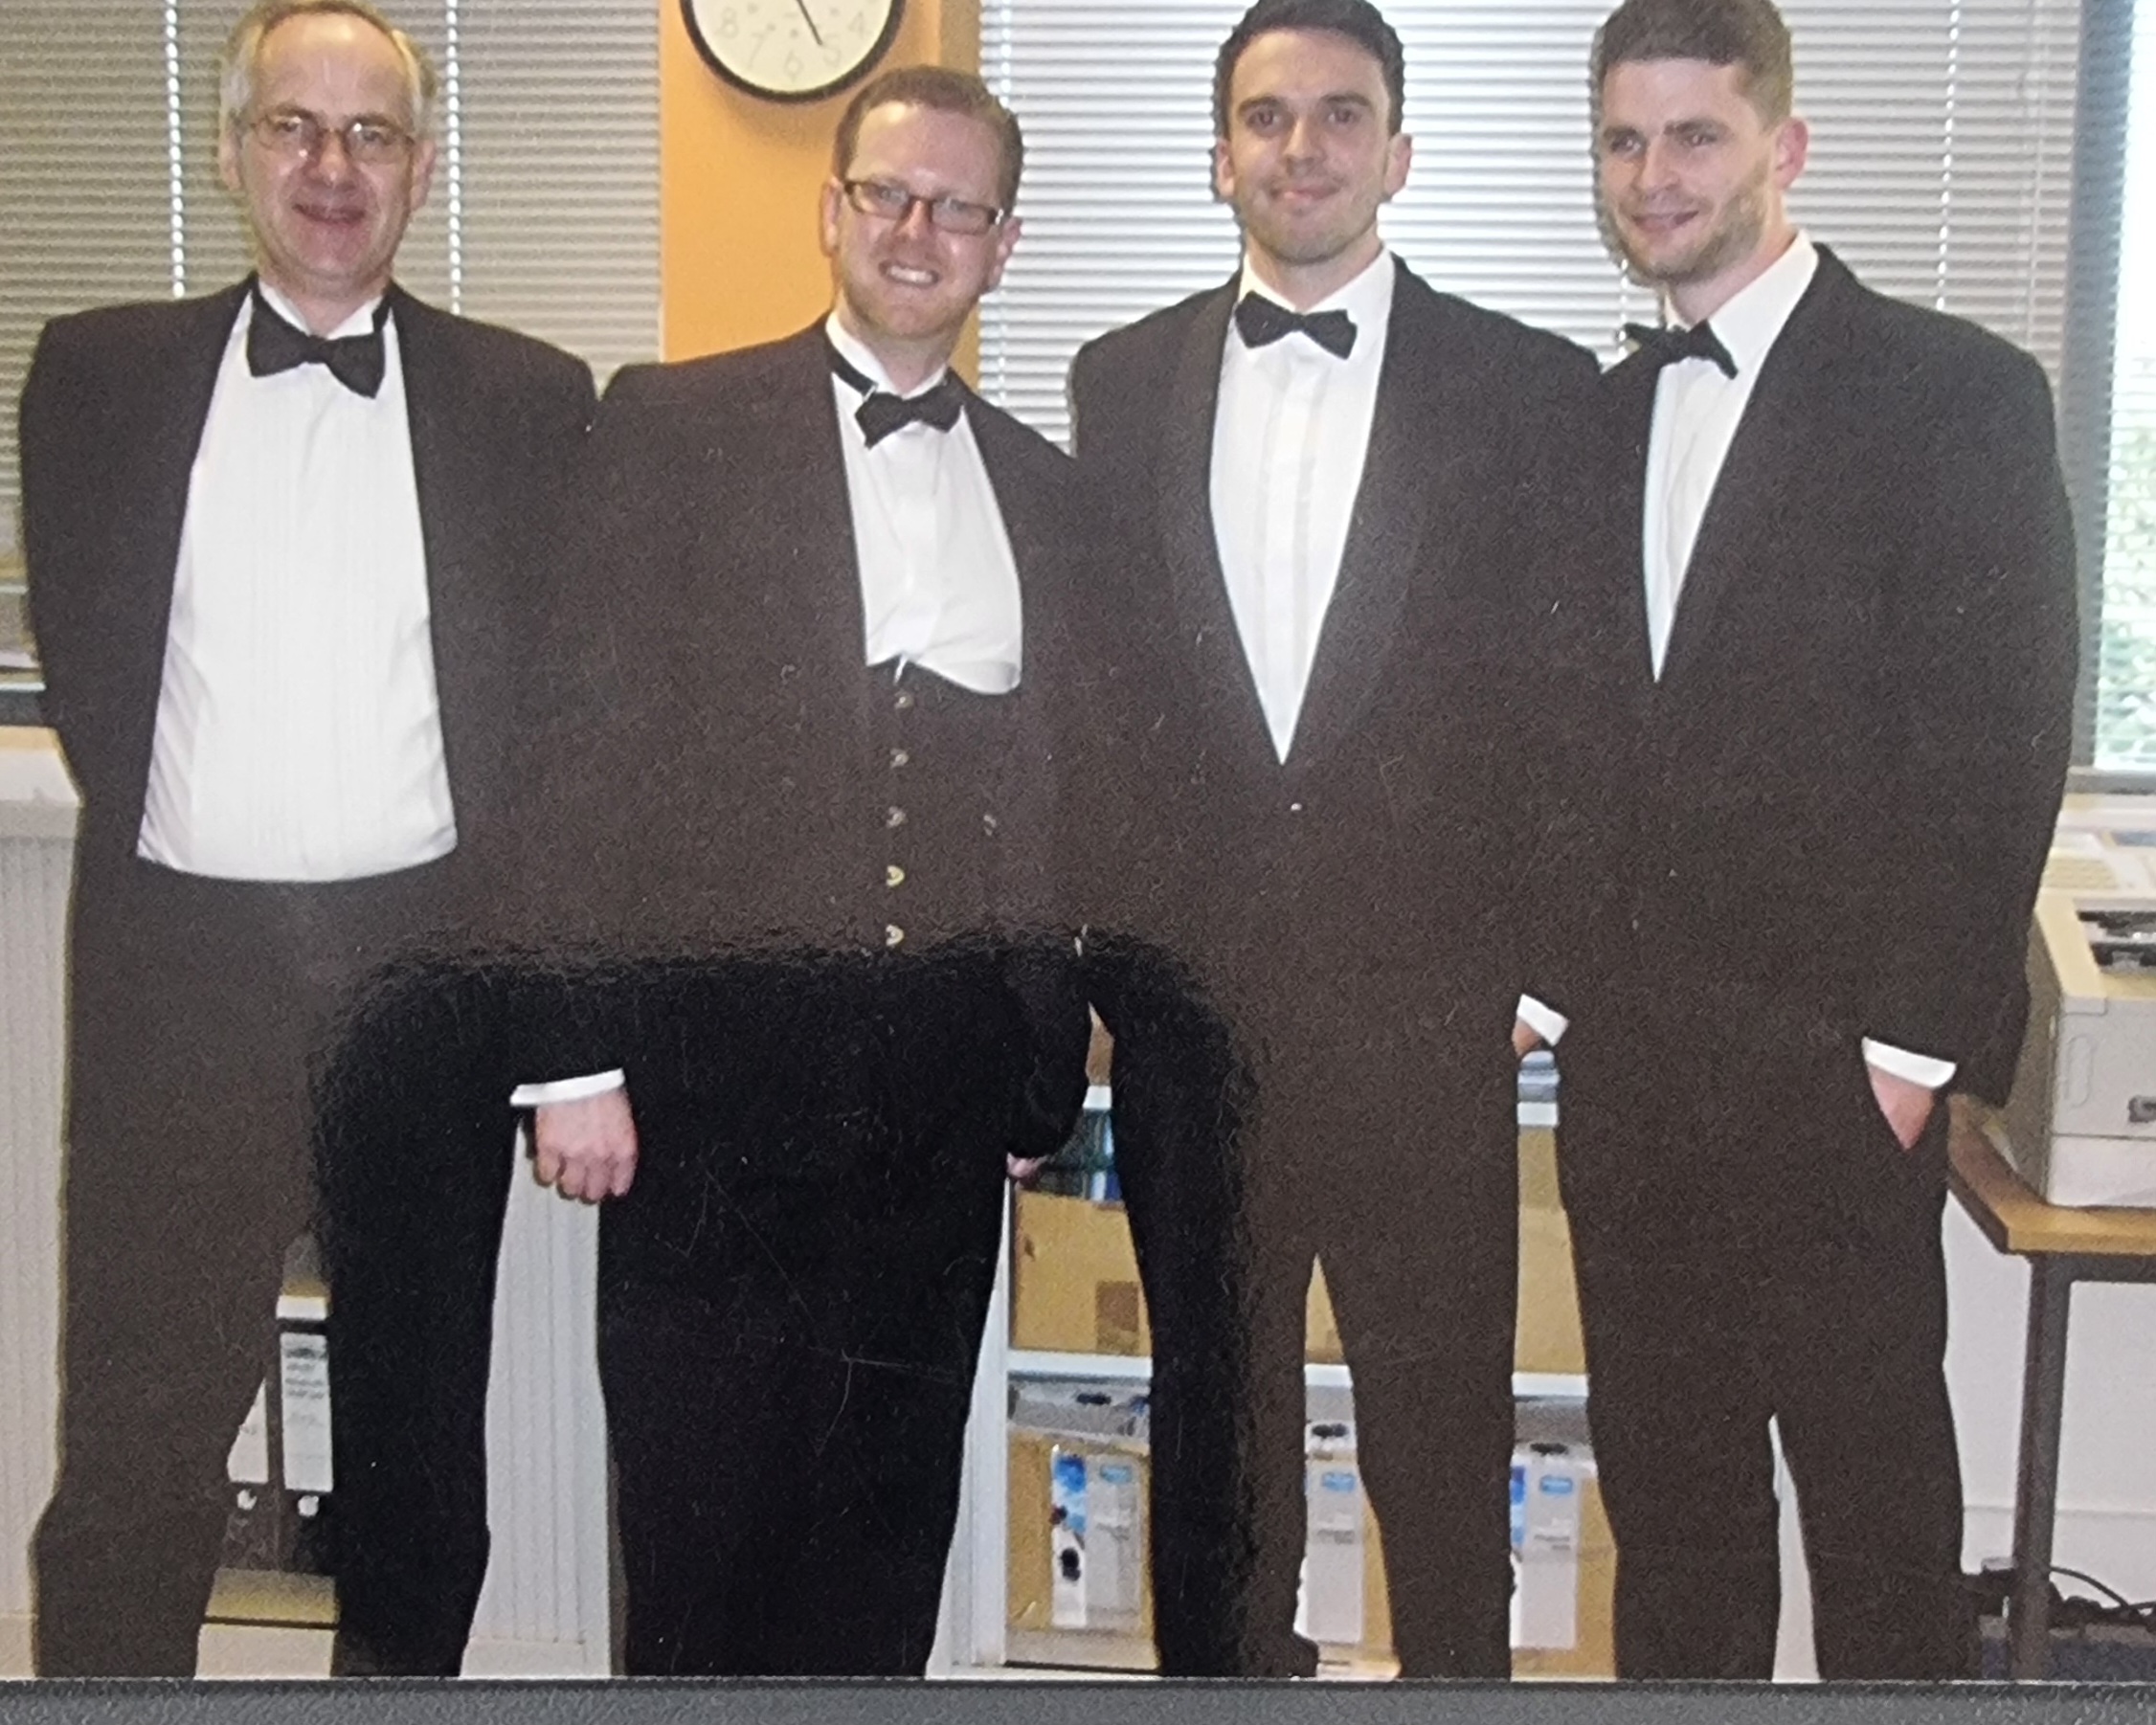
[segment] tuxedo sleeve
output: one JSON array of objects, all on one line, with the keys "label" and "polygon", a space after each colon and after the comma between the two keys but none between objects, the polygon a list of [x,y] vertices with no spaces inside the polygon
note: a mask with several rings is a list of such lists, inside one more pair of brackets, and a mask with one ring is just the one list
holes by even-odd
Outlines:
[{"label": "tuxedo sleeve", "polygon": [[1617,467],[1598,368],[1584,350],[1571,349],[1564,364],[1547,363],[1523,381],[1518,495],[1512,542],[1516,548],[1517,698],[1513,708],[1519,771],[1517,871],[1512,913],[1523,990],[1545,1009],[1565,1016],[1590,1003],[1605,961],[1601,949],[1624,870],[1614,855],[1625,775],[1617,754],[1627,734],[1617,650],[1623,628],[1617,600],[1628,572],[1612,527]]},{"label": "tuxedo sleeve", "polygon": [[87,715],[94,706],[94,602],[79,550],[84,533],[79,512],[89,505],[88,486],[101,468],[90,446],[97,387],[60,324],[48,325],[34,350],[21,397],[19,417],[20,536],[26,558],[29,615],[44,685],[40,706],[46,723],[58,733],[79,780],[90,777],[86,748],[95,755]]},{"label": "tuxedo sleeve", "polygon": [[1026,1042],[1026,1073],[1016,1098],[1007,1149],[1010,1155],[1026,1161],[1052,1155],[1069,1138],[1083,1109],[1087,1087],[1086,1063],[1092,1020],[1075,957],[1067,943],[1042,937],[1019,942],[1004,959],[1005,981],[1019,1008]]},{"label": "tuxedo sleeve", "polygon": [[1083,722],[1067,728],[1061,847],[1068,862],[1075,922],[1094,932],[1147,926],[1172,823],[1160,802],[1166,792],[1169,675],[1139,630],[1139,588],[1165,578],[1149,523],[1153,487],[1143,470],[1145,444],[1126,418],[1127,393],[1116,387],[1122,368],[1112,344],[1095,343],[1080,350],[1068,379],[1073,439],[1085,522],[1091,537],[1090,580],[1073,613],[1072,684]]},{"label": "tuxedo sleeve", "polygon": [[651,954],[640,942],[636,906],[646,886],[640,869],[651,711],[638,682],[650,613],[663,609],[652,588],[657,552],[644,504],[635,437],[637,370],[619,372],[563,477],[567,506],[550,513],[554,540],[542,558],[548,570],[511,774],[513,808],[495,901],[517,977],[515,1077],[527,1085],[576,1078],[618,1068],[636,1041],[634,972]]},{"label": "tuxedo sleeve", "polygon": [[1923,538],[1892,603],[1901,699],[1899,843],[1882,844],[1884,929],[1861,1030],[1875,1040],[1961,1064],[1958,1086],[1996,1095],[2010,1069],[2027,1007],[2021,970],[2029,919],[2059,806],[2068,763],[2078,640],[2072,524],[2056,456],[2049,387],[2036,363],[2015,350],[1987,347],[1991,365],[1965,364],[1933,423]]}]

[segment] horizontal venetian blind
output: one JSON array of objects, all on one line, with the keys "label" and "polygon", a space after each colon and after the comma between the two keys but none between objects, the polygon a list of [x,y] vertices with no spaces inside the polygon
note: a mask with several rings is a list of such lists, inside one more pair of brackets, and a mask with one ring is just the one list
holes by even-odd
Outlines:
[{"label": "horizontal venetian blind", "polygon": [[[2055,372],[2060,356],[2077,39],[2075,0],[1792,0],[1785,9],[1797,43],[1798,106],[1814,123],[1815,158],[1792,203],[1799,218],[1882,290],[1977,318],[2036,352]],[[1064,372],[1082,341],[1230,274],[1238,255],[1232,220],[1209,196],[1211,62],[1246,0],[982,0],[982,72],[1021,115],[1028,140],[1023,237],[981,327],[983,386],[1050,436],[1067,437]],[[1435,283],[1614,355],[1622,323],[1652,313],[1651,298],[1628,284],[1602,243],[1593,213],[1586,60],[1607,0],[1392,0],[1384,7],[1407,52],[1406,126],[1417,143],[1408,187],[1384,213],[1383,232],[1405,260]]]},{"label": "horizontal venetian blind", "polygon": [[[580,353],[603,375],[626,361],[656,357],[660,340],[657,9],[649,0],[415,0],[390,10],[434,57],[444,80],[437,125],[440,150],[431,203],[415,217],[397,259],[399,280],[421,297],[466,315],[517,327]],[[49,317],[101,303],[215,290],[249,267],[245,227],[216,175],[216,59],[227,33],[246,8],[237,0],[9,0],[0,69],[0,556],[15,547],[15,402],[37,331]]]},{"label": "horizontal venetian blind", "polygon": [[2118,202],[2116,322],[2111,358],[2108,436],[2096,439],[2105,454],[2101,475],[2106,502],[2097,549],[2100,564],[2094,737],[2095,764],[2100,768],[2156,771],[2156,5],[2143,4],[2132,22],[2122,185]]},{"label": "horizontal venetian blind", "polygon": [[170,151],[171,116],[178,103],[176,69],[161,9],[133,0],[6,0],[5,35],[0,41],[0,559],[16,550],[16,400],[38,329],[56,311],[105,302],[169,294],[182,221]]}]

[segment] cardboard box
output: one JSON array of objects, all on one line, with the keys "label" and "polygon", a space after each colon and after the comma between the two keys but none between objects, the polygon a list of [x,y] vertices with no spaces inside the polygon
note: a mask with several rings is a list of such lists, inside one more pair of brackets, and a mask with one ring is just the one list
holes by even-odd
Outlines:
[{"label": "cardboard box", "polygon": [[[1012,1342],[1017,1349],[1130,1355],[1149,1354],[1152,1343],[1125,1214],[1120,1206],[1021,1190],[1015,1205]],[[1534,1373],[1579,1374],[1584,1370],[1568,1226],[1558,1202],[1553,1134],[1545,1129],[1521,1132],[1520,1270],[1516,1370]],[[1307,1358],[1336,1363],[1343,1357],[1320,1264],[1313,1277],[1307,1303]]]},{"label": "cardboard box", "polygon": [[[1143,1509],[1148,1460],[1142,1443],[1014,1428],[1010,1436],[1008,1497],[1007,1631],[1013,1660],[1087,1669],[1149,1669],[1157,1663],[1151,1640],[1153,1605],[1148,1568],[1151,1531]],[[1136,1628],[1058,1628],[1054,1467],[1058,1455],[1135,1464],[1138,1469],[1139,1601]],[[1606,1678],[1613,1675],[1612,1599],[1614,1548],[1590,1462],[1578,1471],[1577,1590],[1570,1647],[1515,1647],[1512,1668],[1516,1678]],[[1347,1668],[1358,1675],[1385,1675],[1394,1670],[1381,1535],[1365,1499],[1361,1504],[1361,1636],[1356,1644],[1321,1643],[1321,1655],[1327,1667]],[[1325,1455],[1312,1467],[1353,1469],[1353,1456]],[[1318,1614],[1318,1624],[1342,1621],[1337,1601],[1328,1601]]]},{"label": "cardboard box", "polygon": [[[1085,1668],[1150,1669],[1157,1663],[1152,1642],[1153,1609],[1149,1563],[1151,1534],[1147,1506],[1149,1457],[1142,1444],[1018,1428],[1010,1433],[1008,1483],[1008,1552],[1006,1592],[1008,1645],[1013,1658]],[[1139,1587],[1136,1627],[1123,1628],[1116,1611],[1102,1613],[1108,1627],[1066,1627],[1072,1615],[1066,1578],[1064,1601],[1058,1599],[1059,1569],[1056,1463],[1066,1458],[1084,1458],[1094,1463],[1135,1464],[1137,1470]],[[1327,1647],[1327,1662],[1384,1663],[1390,1655],[1381,1548],[1376,1524],[1364,1501],[1359,1510],[1362,1519],[1363,1639],[1357,1647]]]},{"label": "cardboard box", "polygon": [[1520,1187],[1518,1288],[1515,1368],[1521,1373],[1583,1375],[1585,1365],[1568,1221],[1559,1196],[1554,1131],[1542,1128],[1522,1130],[1519,1142]]},{"label": "cardboard box", "polygon": [[[1107,1669],[1146,1669],[1155,1666],[1145,1496],[1146,1474],[1144,1446],[1130,1442],[1013,1428],[1009,1442],[1006,1600],[1007,1651],[1016,1660]],[[1057,1544],[1053,1520],[1055,1463],[1059,1455],[1134,1464],[1138,1471],[1138,1602],[1135,1626],[1127,1630],[1058,1628]]]},{"label": "cardboard box", "polygon": [[1578,1578],[1576,1633],[1572,1647],[1538,1648],[1516,1647],[1512,1658],[1514,1678],[1607,1679],[1614,1677],[1613,1595],[1616,1562],[1615,1546],[1595,1477],[1590,1470],[1581,1482],[1578,1532]]}]

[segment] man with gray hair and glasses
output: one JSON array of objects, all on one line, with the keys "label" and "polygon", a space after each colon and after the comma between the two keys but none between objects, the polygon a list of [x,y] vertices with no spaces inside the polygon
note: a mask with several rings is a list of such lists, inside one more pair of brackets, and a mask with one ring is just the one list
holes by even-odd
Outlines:
[{"label": "man with gray hair and glasses", "polygon": [[[42,336],[21,401],[22,527],[48,707],[84,797],[71,923],[60,1477],[34,1537],[40,1675],[190,1675],[229,1504],[224,1457],[259,1381],[283,1252],[310,1219],[310,1073],[360,977],[457,925],[463,884],[496,833],[510,687],[544,523],[593,405],[589,371],[564,353],[424,306],[393,283],[394,254],[432,180],[434,71],[404,34],[354,0],[268,0],[238,24],[225,53],[218,161],[252,232],[258,273],[210,298],[101,309],[54,321]],[[512,1128],[505,1097],[463,1111],[434,1204],[441,1230],[498,1228]],[[435,1611],[400,1586],[344,1588],[347,1628],[377,1640],[370,1663],[408,1669],[426,1649],[399,1620]],[[442,1533],[441,1582],[477,1589],[484,1526]],[[448,1312],[412,1355],[454,1362],[487,1321],[485,1312]],[[452,1495],[478,1453],[476,1429],[426,1434]]]}]

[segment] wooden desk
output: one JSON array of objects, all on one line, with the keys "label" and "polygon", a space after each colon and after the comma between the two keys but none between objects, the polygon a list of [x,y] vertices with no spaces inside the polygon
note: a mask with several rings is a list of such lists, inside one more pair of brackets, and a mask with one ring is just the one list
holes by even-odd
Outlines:
[{"label": "wooden desk", "polygon": [[1985,1133],[1991,1112],[1956,1097],[1949,1144],[1949,1182],[1956,1199],[1997,1250],[2027,1258],[2031,1271],[2024,1381],[2014,1506],[2010,1673],[2015,1679],[2042,1679],[2049,1668],[2049,1604],[2071,1295],[2077,1282],[2156,1283],[2156,1210],[2062,1208],[2043,1201],[2017,1175]]}]

